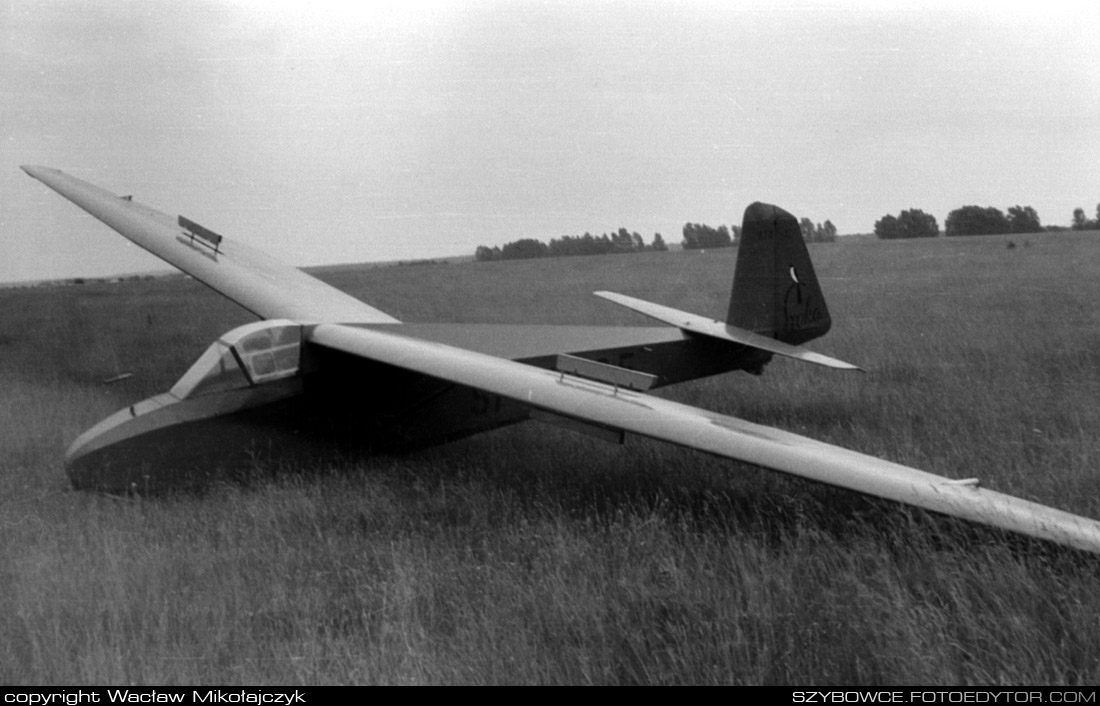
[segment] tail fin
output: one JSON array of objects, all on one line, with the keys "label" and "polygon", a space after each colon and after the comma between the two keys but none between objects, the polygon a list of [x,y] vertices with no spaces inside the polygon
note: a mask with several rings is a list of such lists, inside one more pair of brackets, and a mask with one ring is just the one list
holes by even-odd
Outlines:
[{"label": "tail fin", "polygon": [[758,202],[750,205],[745,211],[728,313],[726,323],[794,345],[825,335],[831,325],[831,319],[797,221],[793,215],[775,206]]}]

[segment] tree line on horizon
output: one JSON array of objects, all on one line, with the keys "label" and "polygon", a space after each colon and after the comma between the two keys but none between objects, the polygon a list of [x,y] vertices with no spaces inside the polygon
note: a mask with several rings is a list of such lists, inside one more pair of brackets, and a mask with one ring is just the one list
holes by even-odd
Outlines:
[{"label": "tree line on horizon", "polygon": [[[682,247],[686,249],[702,249],[728,247],[736,244],[740,241],[742,230],[741,226],[731,226],[727,228],[724,224],[716,228],[702,224],[686,223],[683,228],[683,236]],[[837,227],[829,220],[815,224],[808,218],[802,218],[799,224],[802,235],[806,242],[834,242],[837,237]]]},{"label": "tree line on horizon", "polygon": [[[874,222],[874,235],[880,239],[902,239],[947,236],[1075,231],[1100,229],[1100,203],[1097,203],[1095,219],[1089,219],[1082,208],[1075,208],[1070,226],[1043,225],[1034,207],[1016,205],[1008,208],[1006,212],[994,207],[967,205],[953,210],[947,215],[942,232],[936,217],[916,208],[904,209],[896,216],[889,214]],[[563,235],[546,243],[533,238],[524,238],[498,246],[478,246],[475,251],[475,260],[484,261],[668,251],[668,247],[660,232],[655,233],[652,242],[647,245],[639,233],[620,227],[617,231],[596,236],[587,232],[579,236]],[[681,247],[686,250],[719,249],[736,245],[741,238],[741,227],[721,225],[714,227],[706,224],[686,222],[682,230]],[[836,226],[829,220],[815,224],[810,218],[801,218],[799,224],[805,242],[835,242],[838,234]]]},{"label": "tree line on horizon", "polygon": [[[945,220],[943,233],[947,236],[958,236],[1014,233],[1018,234],[1075,230],[1090,230],[1100,228],[1100,204],[1097,204],[1097,217],[1094,221],[1087,218],[1082,208],[1075,209],[1070,227],[1052,225],[1044,227],[1034,207],[1016,205],[1008,208],[1006,213],[997,208],[972,205],[963,206],[950,212]],[[935,217],[915,208],[901,211],[897,217],[887,214],[874,223],[874,234],[881,239],[901,239],[940,236],[939,226]]]},{"label": "tree line on horizon", "polygon": [[[576,256],[668,251],[668,247],[660,232],[656,232],[651,243],[647,245],[640,234],[620,228],[616,232],[595,236],[587,232],[580,236],[563,235],[546,243],[533,238],[524,238],[498,246],[479,245],[475,251],[475,260],[480,261],[526,259],[546,257]],[[741,227],[722,225],[715,227],[704,224],[687,222],[683,225],[681,247],[686,250],[719,249],[736,245],[741,237]],[[832,242],[836,240],[837,230],[830,220],[815,225],[809,218],[802,218],[800,228],[806,242]]]},{"label": "tree line on horizon", "polygon": [[548,244],[533,238],[526,238],[512,241],[501,246],[478,246],[475,251],[475,260],[480,261],[525,259],[545,257],[580,256],[608,254],[620,254],[668,250],[667,245],[659,232],[655,233],[652,241],[648,246],[639,233],[629,231],[625,228],[620,228],[615,233],[595,236],[587,232],[579,236],[564,235],[558,238],[552,238]]}]

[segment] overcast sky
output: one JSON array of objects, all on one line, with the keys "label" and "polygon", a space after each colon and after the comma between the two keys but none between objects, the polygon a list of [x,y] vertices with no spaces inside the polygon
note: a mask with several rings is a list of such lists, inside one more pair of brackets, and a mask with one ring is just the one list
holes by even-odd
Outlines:
[{"label": "overcast sky", "polygon": [[298,265],[472,254],[476,245],[616,229],[621,226],[678,243],[684,221],[737,224],[747,203],[763,199],[816,221],[833,220],[841,233],[868,232],[882,215],[917,206],[942,220],[959,205],[1033,205],[1045,224],[1067,224],[1078,205],[1092,216],[1100,197],[1100,2],[1079,3],[659,2],[478,2],[365,4],[320,2],[0,0],[0,282],[156,270],[162,266],[17,169],[20,164],[49,165],[256,246]]}]

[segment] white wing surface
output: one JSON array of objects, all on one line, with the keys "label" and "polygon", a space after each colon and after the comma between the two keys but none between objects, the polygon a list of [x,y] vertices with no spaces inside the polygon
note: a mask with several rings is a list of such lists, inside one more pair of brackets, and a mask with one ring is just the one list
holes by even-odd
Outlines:
[{"label": "white wing surface", "polygon": [[306,334],[309,342],[517,400],[536,409],[689,447],[836,486],[1085,550],[1100,553],[1100,522],[977,486],[974,480],[953,480],[789,433],[670,401],[447,345],[408,338],[398,333],[336,325],[319,325]]},{"label": "white wing surface", "polygon": [[226,239],[183,218],[174,218],[126,197],[121,197],[55,169],[45,167],[23,166],[24,171],[59,193],[134,243],[178,268],[264,319],[287,318],[298,322],[397,323],[396,319],[278,260],[238,242]]}]

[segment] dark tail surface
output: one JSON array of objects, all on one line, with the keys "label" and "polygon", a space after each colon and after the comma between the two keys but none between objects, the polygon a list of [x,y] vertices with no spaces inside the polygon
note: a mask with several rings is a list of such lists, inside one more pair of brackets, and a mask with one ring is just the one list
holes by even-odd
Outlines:
[{"label": "dark tail surface", "polygon": [[727,324],[768,336],[795,345],[824,335],[831,327],[831,319],[797,221],[793,215],[775,206],[756,202],[745,210],[727,320]]}]

